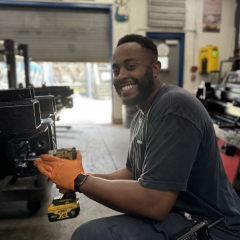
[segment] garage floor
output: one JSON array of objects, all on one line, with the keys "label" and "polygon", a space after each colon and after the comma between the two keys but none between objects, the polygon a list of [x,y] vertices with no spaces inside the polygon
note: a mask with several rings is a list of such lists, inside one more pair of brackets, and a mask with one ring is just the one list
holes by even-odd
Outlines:
[{"label": "garage floor", "polygon": [[[98,173],[107,173],[124,166],[127,153],[129,137],[129,129],[124,128],[120,125],[110,125],[109,109],[112,104],[107,101],[97,102],[93,100],[88,100],[81,98],[74,99],[74,108],[66,110],[62,116],[62,120],[58,123],[57,134],[58,148],[67,147],[75,147],[81,151],[83,158],[83,164],[85,172]],[[0,239],[3,240],[53,240],[51,239],[65,240],[69,239],[76,228],[83,223],[90,220],[107,216],[119,214],[119,213],[105,207],[89,199],[82,194],[78,193],[80,200],[80,206],[81,210],[80,214],[77,218],[53,223],[49,222],[47,216],[47,208],[54,197],[59,195],[58,191],[53,184],[50,195],[41,201],[42,207],[36,214],[31,214],[26,207],[27,201],[3,202],[0,206]],[[71,124],[72,128],[68,130],[62,126]],[[98,113],[102,116],[98,118]]]}]

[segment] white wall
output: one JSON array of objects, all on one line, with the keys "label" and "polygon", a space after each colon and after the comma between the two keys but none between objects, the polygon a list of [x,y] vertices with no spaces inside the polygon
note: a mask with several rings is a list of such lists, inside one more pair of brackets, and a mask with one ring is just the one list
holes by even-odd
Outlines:
[{"label": "white wall", "polygon": [[[93,1],[77,0],[52,0],[52,2],[69,2],[95,4],[109,4],[113,6],[113,52],[116,47],[119,38],[127,34],[133,33],[145,35],[148,32],[173,32],[171,33],[181,32],[185,33],[184,71],[183,87],[193,93],[202,80],[207,80],[208,76],[196,74],[196,80],[191,82],[191,75],[190,68],[194,65],[198,66],[198,63],[200,48],[210,45],[217,45],[219,49],[220,60],[228,59],[233,53],[235,36],[234,21],[236,6],[236,0],[222,0],[222,14],[221,29],[220,33],[206,33],[202,32],[203,6],[204,0],[186,0],[186,20],[185,29],[181,30],[177,29],[153,28],[148,27],[147,22],[147,0],[123,0],[126,5],[127,12],[129,13],[129,20],[125,22],[118,22],[114,19],[115,13],[115,0],[97,0]],[[121,109],[121,102],[114,89],[113,106],[113,121],[116,123],[121,121],[122,114]],[[46,0],[36,0],[39,1],[51,2]]]}]

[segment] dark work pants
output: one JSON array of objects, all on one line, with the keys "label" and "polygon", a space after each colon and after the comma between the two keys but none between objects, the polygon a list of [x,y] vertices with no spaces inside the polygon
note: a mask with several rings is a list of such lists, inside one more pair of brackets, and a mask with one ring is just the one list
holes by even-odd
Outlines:
[{"label": "dark work pants", "polygon": [[[179,214],[175,213],[171,213],[162,221],[156,221],[146,218],[133,216],[124,214],[125,215],[120,215],[93,220],[85,223],[76,229],[72,236],[71,240],[167,240],[175,234],[180,232],[184,229],[191,226],[191,222],[187,220]],[[212,240],[223,240],[218,237],[212,236]]]}]

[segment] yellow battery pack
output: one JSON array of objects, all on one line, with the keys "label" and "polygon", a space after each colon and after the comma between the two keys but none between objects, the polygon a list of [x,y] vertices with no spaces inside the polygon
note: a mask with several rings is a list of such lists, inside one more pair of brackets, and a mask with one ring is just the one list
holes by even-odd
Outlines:
[{"label": "yellow battery pack", "polygon": [[[71,190],[65,194],[61,196],[55,197],[52,202],[49,206],[47,210],[48,214],[48,218],[50,222],[54,222],[56,221],[63,220],[71,218],[74,218],[78,216],[80,211],[80,206],[78,200],[80,199],[76,198],[76,193]],[[64,148],[62,149],[52,150],[47,153],[54,156],[55,156],[59,158],[62,158],[70,160],[75,160],[76,158],[76,148]]]},{"label": "yellow battery pack", "polygon": [[55,156],[59,158],[62,158],[70,160],[75,160],[76,158],[76,148],[61,148],[63,149],[52,150],[48,151],[48,154]]},{"label": "yellow battery pack", "polygon": [[61,197],[55,197],[52,202],[49,206],[47,210],[48,214],[48,218],[50,222],[51,222],[68,219],[69,218],[74,218],[78,216],[80,211],[80,206],[78,201],[79,199],[75,197],[64,199],[63,200],[63,196],[59,196]]}]

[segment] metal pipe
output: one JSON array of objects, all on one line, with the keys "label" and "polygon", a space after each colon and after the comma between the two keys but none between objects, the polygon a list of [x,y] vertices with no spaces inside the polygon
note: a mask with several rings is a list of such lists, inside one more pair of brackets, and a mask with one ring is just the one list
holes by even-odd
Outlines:
[{"label": "metal pipe", "polygon": [[8,75],[8,80],[9,88],[16,88],[16,81],[17,83],[16,74],[16,67],[15,52],[15,48],[14,41],[12,40],[6,40],[4,41],[5,49],[7,52],[6,59]]},{"label": "metal pipe", "polygon": [[30,80],[29,67],[29,60],[28,49],[28,45],[26,44],[19,44],[18,49],[19,47],[19,51],[21,49],[23,52],[24,61],[25,69],[25,83],[26,88],[28,88],[30,84]]}]

